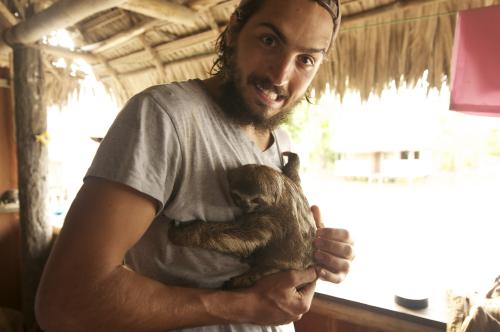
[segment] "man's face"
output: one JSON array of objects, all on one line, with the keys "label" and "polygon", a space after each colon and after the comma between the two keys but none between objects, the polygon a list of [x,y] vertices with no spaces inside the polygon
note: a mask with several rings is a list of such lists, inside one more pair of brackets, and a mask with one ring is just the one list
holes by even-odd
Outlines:
[{"label": "man's face", "polygon": [[234,114],[244,123],[251,123],[258,127],[272,128],[279,124],[302,98],[315,75],[329,47],[333,30],[333,23],[331,17],[326,10],[315,2],[310,0],[267,0],[262,6],[246,23],[238,35],[228,37],[228,46],[233,48],[235,53],[230,61],[229,80],[225,86],[225,104],[231,104],[233,108],[239,108],[239,114]]}]

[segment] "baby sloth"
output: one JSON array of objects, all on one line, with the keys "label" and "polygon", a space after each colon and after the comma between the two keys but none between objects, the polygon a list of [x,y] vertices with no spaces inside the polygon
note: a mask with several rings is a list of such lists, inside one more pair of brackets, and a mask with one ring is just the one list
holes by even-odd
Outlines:
[{"label": "baby sloth", "polygon": [[227,222],[207,222],[199,220],[183,223],[179,226],[172,226],[169,231],[169,238],[174,244],[209,249],[237,256],[250,265],[250,269],[243,274],[232,278],[224,284],[224,288],[241,288],[250,286],[263,276],[283,270],[302,270],[313,265],[313,241],[316,231],[316,227],[309,205],[300,185],[299,172],[299,157],[295,154],[287,151],[288,161],[282,173],[264,165],[250,164],[227,171],[232,200],[244,212],[234,220]]}]

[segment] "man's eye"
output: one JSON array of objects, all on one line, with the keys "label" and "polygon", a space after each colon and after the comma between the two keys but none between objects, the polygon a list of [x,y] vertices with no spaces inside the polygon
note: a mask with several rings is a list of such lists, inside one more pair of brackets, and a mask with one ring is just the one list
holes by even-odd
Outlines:
[{"label": "man's eye", "polygon": [[275,37],[267,35],[262,37],[261,36],[261,41],[264,45],[269,46],[274,46],[276,43]]},{"label": "man's eye", "polygon": [[301,56],[300,55],[299,60],[302,65],[309,66],[314,66],[315,62],[315,59],[313,57],[309,56]]}]

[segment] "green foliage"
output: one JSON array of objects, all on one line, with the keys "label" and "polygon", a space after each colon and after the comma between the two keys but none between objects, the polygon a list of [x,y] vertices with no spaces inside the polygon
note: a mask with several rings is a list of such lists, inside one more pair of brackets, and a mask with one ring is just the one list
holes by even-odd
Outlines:
[{"label": "green foliage", "polygon": [[331,124],[333,110],[324,105],[317,105],[304,102],[295,108],[294,112],[287,123],[284,126],[291,136],[295,146],[300,148],[303,168],[322,169],[329,169],[333,168],[335,161],[340,157],[331,149],[330,144],[333,131]]},{"label": "green foliage", "polygon": [[492,128],[494,129],[491,129],[487,137],[487,150],[488,152],[491,156],[500,157],[500,130],[496,128]]}]

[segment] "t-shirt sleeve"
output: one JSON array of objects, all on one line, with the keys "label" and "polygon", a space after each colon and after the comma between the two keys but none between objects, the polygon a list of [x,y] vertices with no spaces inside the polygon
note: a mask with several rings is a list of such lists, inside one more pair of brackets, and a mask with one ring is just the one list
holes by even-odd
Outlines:
[{"label": "t-shirt sleeve", "polygon": [[181,150],[177,133],[169,115],[148,93],[142,93],[132,98],[118,115],[99,147],[84,180],[90,177],[97,177],[120,183],[128,186],[151,197],[157,201],[157,213],[161,212],[166,203],[175,194],[176,184],[179,178],[180,167],[182,160]]}]

